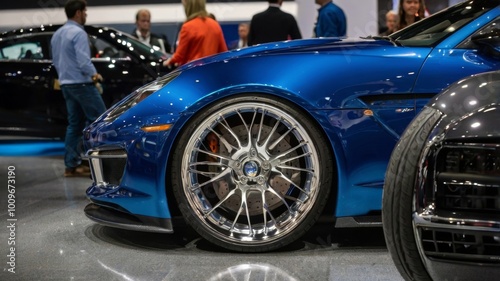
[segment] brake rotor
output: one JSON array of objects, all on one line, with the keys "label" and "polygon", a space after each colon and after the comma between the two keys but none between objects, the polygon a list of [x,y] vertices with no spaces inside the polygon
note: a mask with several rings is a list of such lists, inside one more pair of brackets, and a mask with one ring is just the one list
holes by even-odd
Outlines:
[{"label": "brake rotor", "polygon": [[[231,175],[226,178],[213,183],[215,193],[219,200],[224,199],[231,190],[238,188]],[[262,211],[263,205],[261,192],[257,191],[249,193],[247,200],[247,207],[250,215],[262,215]],[[269,186],[272,187],[282,198],[290,189],[290,182],[276,175],[266,181]],[[242,201],[240,194],[237,192],[226,200],[222,205],[226,208],[234,212],[238,212]],[[274,210],[283,204],[281,198],[270,192],[265,192],[265,202],[267,203],[269,210]],[[290,149],[289,137],[285,137],[270,153],[274,155]],[[238,135],[241,142],[246,143],[248,140],[246,127],[242,125],[232,128],[233,132]],[[295,183],[300,182],[300,173],[289,170],[284,170],[281,172]],[[225,130],[221,136],[237,148],[236,142],[230,133]],[[218,153],[229,157],[230,153],[225,145],[218,145]],[[261,134],[261,139],[266,139],[272,128],[268,126],[263,126]],[[287,163],[290,166],[299,167],[298,159]],[[252,130],[252,135],[257,136],[259,127],[255,125]],[[271,143],[280,137],[276,132],[269,142]],[[296,152],[291,152],[287,158],[296,157]]]}]

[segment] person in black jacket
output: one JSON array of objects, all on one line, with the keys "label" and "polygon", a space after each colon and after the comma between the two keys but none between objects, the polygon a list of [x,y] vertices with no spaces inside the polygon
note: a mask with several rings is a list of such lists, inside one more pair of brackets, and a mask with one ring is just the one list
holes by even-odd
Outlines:
[{"label": "person in black jacket", "polygon": [[302,36],[295,19],[292,15],[281,10],[281,5],[284,0],[268,0],[269,4],[268,9],[253,16],[250,25],[250,29],[248,37],[248,45],[250,46],[263,43],[296,39],[301,39]]},{"label": "person in black jacket", "polygon": [[138,38],[142,42],[149,46],[156,47],[161,51],[165,53],[172,53],[171,47],[166,36],[162,35],[155,34],[150,32],[151,26],[151,15],[150,11],[145,9],[140,9],[136,14],[136,28],[132,31],[131,36]]}]

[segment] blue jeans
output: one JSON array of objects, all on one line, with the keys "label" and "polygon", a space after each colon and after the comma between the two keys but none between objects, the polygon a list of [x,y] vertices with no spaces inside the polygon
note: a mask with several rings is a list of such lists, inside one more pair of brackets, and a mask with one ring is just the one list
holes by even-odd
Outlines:
[{"label": "blue jeans", "polygon": [[65,137],[65,159],[64,159],[66,168],[74,168],[81,164],[81,146],[83,131],[86,126],[98,118],[106,109],[102,98],[94,84],[90,83],[82,84],[73,84],[61,85],[61,89],[66,102],[66,104],[68,115],[68,125]]}]

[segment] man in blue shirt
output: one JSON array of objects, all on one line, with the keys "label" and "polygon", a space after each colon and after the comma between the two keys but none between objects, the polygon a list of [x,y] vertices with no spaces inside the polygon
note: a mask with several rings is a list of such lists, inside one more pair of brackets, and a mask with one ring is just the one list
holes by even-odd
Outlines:
[{"label": "man in blue shirt", "polygon": [[330,0],[315,0],[315,3],[321,6],[318,11],[318,18],[314,30],[314,37],[346,37],[346,32],[347,24],[345,15],[342,9],[336,5]]},{"label": "man in blue shirt", "polygon": [[82,137],[82,131],[88,123],[92,122],[100,116],[106,109],[103,100],[94,83],[102,80],[91,61],[88,36],[83,27],[86,21],[87,14],[86,4],[86,0],[70,0],[65,5],[65,12],[68,19],[66,23],[55,32],[51,40],[51,44],[53,63],[56,69],[63,96],[64,96],[68,113],[68,125],[65,137],[65,177],[80,176],[88,176],[89,172],[88,167],[81,167],[82,162],[79,147]]}]

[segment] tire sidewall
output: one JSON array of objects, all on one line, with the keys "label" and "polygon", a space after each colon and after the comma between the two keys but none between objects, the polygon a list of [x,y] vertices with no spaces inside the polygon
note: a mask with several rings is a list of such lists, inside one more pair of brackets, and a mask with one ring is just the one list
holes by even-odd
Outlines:
[{"label": "tire sidewall", "polygon": [[417,243],[417,236],[414,229],[412,216],[415,209],[414,202],[415,196],[418,167],[422,154],[425,149],[427,140],[441,116],[439,112],[431,108],[425,108],[408,126],[392,153],[387,169],[384,186],[382,204],[382,216],[383,228],[387,246],[396,267],[405,280],[415,280],[417,281],[432,280],[428,274],[419,251]]}]

